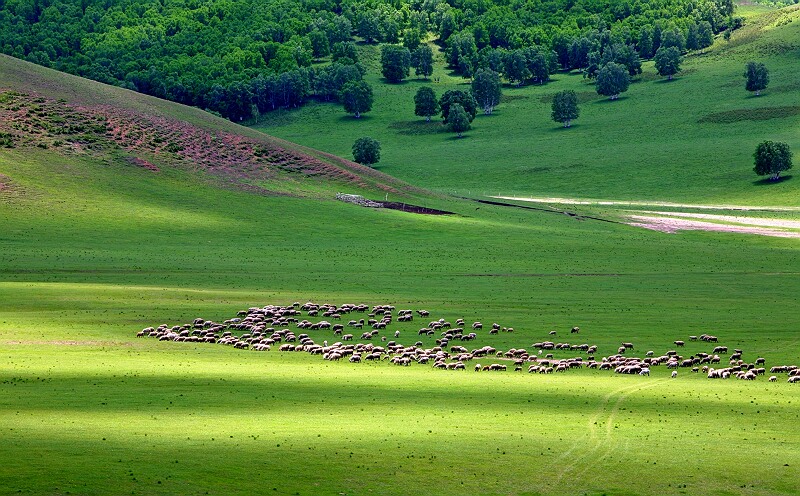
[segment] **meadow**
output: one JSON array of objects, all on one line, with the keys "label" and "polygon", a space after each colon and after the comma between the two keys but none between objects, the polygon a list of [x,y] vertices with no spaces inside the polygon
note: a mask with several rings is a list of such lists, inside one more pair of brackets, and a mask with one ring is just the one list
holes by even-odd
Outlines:
[{"label": "meadow", "polygon": [[[715,381],[682,369],[674,380],[664,368],[654,367],[650,377],[624,376],[586,369],[555,375],[442,371],[419,365],[329,363],[305,354],[243,351],[217,345],[162,342],[134,337],[144,326],[185,323],[197,317],[222,320],[247,307],[303,301],[380,304],[429,309],[438,317],[501,322],[516,332],[480,336],[473,346],[528,347],[556,330],[567,341],[571,326],[581,326],[580,341],[599,345],[599,356],[611,355],[623,340],[660,354],[691,334],[715,333],[723,345],[744,350],[746,359],[765,356],[768,366],[800,363],[798,245],[793,239],[697,232],[670,235],[619,224],[613,208],[576,206],[577,215],[476,203],[439,194],[499,186],[503,193],[558,194],[574,191],[551,177],[541,188],[515,187],[513,157],[499,158],[489,171],[477,169],[492,162],[484,132],[511,133],[513,127],[482,126],[511,113],[510,102],[459,142],[446,135],[422,135],[417,150],[430,149],[441,168],[431,168],[383,135],[386,162],[379,168],[435,193],[393,182],[390,197],[455,213],[447,216],[424,216],[335,202],[332,195],[349,184],[299,177],[270,183],[287,194],[257,194],[220,184],[219,178],[154,158],[161,172],[131,166],[121,151],[101,157],[22,147],[0,150],[0,460],[0,494],[665,494],[754,495],[797,494],[800,477],[799,389],[780,374],[779,381]],[[797,206],[792,179],[768,188],[752,185],[755,177],[746,164],[724,173],[724,189],[684,173],[631,175],[626,186],[603,174],[573,177],[587,187],[572,196],[745,202]],[[30,85],[72,103],[102,102],[147,108],[204,127],[261,139],[257,133],[201,112],[43,70]],[[319,147],[346,157],[354,124],[332,107],[319,105],[284,115],[286,124],[265,129],[289,140],[302,126],[289,121],[316,111],[333,147]],[[19,88],[31,66],[1,57],[0,88]],[[445,152],[446,148],[470,145],[471,176]],[[759,129],[797,140],[788,120],[758,122]],[[528,103],[566,80],[584,84],[571,74],[543,88],[523,88]],[[352,190],[381,199],[380,174]],[[709,55],[708,67],[665,86],[672,88],[723,64]],[[574,132],[600,126],[588,109]],[[726,126],[725,151],[745,130]],[[707,343],[688,342],[684,354],[712,351]],[[641,82],[618,104],[634,103],[633,91],[656,82]],[[774,89],[761,97],[776,105],[783,94]],[[391,117],[376,107],[370,126]],[[303,146],[326,145],[309,141],[310,132],[297,138]],[[541,129],[557,132],[544,115]],[[792,25],[774,30],[794,37]],[[334,339],[320,330],[315,340]]]}]

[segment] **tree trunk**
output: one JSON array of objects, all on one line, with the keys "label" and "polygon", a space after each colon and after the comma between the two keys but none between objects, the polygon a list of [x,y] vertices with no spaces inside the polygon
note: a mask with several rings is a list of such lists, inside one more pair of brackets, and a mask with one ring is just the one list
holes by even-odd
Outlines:
[{"label": "tree trunk", "polygon": [[564,127],[567,128],[571,127],[570,126],[570,122],[571,122],[570,120],[566,120]]},{"label": "tree trunk", "polygon": [[430,122],[431,116],[429,115],[427,116],[426,117],[426,122]]},{"label": "tree trunk", "polygon": [[358,118],[356,119],[360,118],[360,112],[355,112],[355,118]]},{"label": "tree trunk", "polygon": [[760,90],[756,90],[755,94],[756,96],[760,96]]}]

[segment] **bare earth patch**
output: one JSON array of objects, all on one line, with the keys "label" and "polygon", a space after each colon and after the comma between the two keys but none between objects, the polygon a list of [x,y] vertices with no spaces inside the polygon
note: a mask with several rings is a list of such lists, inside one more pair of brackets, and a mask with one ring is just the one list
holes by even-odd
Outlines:
[{"label": "bare earth patch", "polygon": [[629,217],[632,221],[628,225],[669,233],[675,233],[681,230],[697,230],[717,232],[725,232],[745,234],[753,234],[778,237],[791,238],[800,238],[800,232],[775,229],[743,225],[729,224],[721,224],[710,222],[669,217],[645,216],[633,215]]},{"label": "bare earth patch", "polygon": [[[682,212],[648,211],[637,211],[637,213],[624,216],[629,220],[628,225],[668,233],[675,233],[682,230],[697,230],[713,232],[724,232],[790,238],[800,238],[800,221],[784,219]],[[608,200],[585,200],[565,198],[528,198],[495,196],[503,199],[539,203],[577,205],[616,206],[658,206],[674,208],[684,208],[716,210],[760,211],[791,212],[800,211],[799,207],[757,207],[737,205],[702,205],[662,202],[616,201]]]}]

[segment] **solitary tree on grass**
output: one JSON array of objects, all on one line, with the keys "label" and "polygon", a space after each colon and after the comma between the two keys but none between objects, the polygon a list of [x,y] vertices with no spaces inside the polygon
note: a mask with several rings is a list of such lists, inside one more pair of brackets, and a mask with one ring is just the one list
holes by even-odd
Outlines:
[{"label": "solitary tree on grass", "polygon": [[344,106],[346,112],[354,114],[355,118],[360,118],[361,114],[370,111],[373,103],[373,95],[371,85],[362,80],[348,82],[342,87],[341,94],[341,100]]},{"label": "solitary tree on grass", "polygon": [[769,175],[771,181],[777,181],[781,172],[792,168],[792,153],[788,145],[782,142],[764,141],[757,146],[754,155],[755,161],[754,172],[759,175]]},{"label": "solitary tree on grass", "polygon": [[563,123],[565,128],[570,127],[572,120],[576,119],[579,115],[578,101],[576,92],[572,90],[564,90],[557,93],[554,98],[552,104],[552,118],[554,121]]},{"label": "solitary tree on grass", "polygon": [[411,53],[411,66],[414,67],[416,76],[421,76],[426,79],[433,73],[433,53],[431,48],[428,45],[422,44]]},{"label": "solitary tree on grass", "polygon": [[439,112],[439,103],[433,90],[430,87],[424,86],[418,89],[414,97],[415,107],[415,115],[426,117],[426,122],[430,122],[431,116]]},{"label": "solitary tree on grass", "polygon": [[630,79],[626,66],[612,62],[608,62],[597,74],[596,89],[597,93],[604,96],[608,96],[612,100],[616,100],[620,93],[627,91],[630,83]]},{"label": "solitary tree on grass", "polygon": [[671,46],[667,48],[662,47],[657,50],[654,58],[655,66],[659,75],[667,76],[668,80],[672,80],[673,76],[680,71],[680,63],[683,61],[679,50],[676,46]]},{"label": "solitary tree on grass", "polygon": [[752,62],[747,62],[744,75],[746,79],[746,91],[754,91],[756,96],[760,96],[760,91],[765,89],[767,87],[769,80],[769,73],[766,67],[763,63],[758,63],[750,61]]},{"label": "solitary tree on grass", "polygon": [[376,163],[380,160],[380,142],[370,137],[361,137],[354,142],[352,149],[354,161],[363,165],[370,165]]},{"label": "solitary tree on grass", "polygon": [[448,115],[448,123],[452,131],[457,133],[458,138],[462,138],[462,133],[470,129],[471,125],[467,113],[459,103],[453,103],[450,108]]}]

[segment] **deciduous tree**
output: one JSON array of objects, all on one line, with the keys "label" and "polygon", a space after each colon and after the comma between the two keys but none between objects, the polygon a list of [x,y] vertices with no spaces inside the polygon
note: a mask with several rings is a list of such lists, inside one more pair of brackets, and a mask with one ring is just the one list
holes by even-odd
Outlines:
[{"label": "deciduous tree", "polygon": [[433,90],[427,86],[423,86],[418,89],[414,97],[415,107],[415,115],[420,116],[424,116],[429,123],[431,116],[439,112],[439,103]]},{"label": "deciduous tree", "polygon": [[612,100],[616,100],[620,93],[627,91],[630,83],[630,79],[627,70],[623,65],[612,62],[610,62],[601,68],[597,75],[596,88],[597,93],[604,96],[608,96]]},{"label": "deciduous tree", "polygon": [[462,133],[470,129],[471,125],[470,120],[464,108],[458,103],[453,103],[450,109],[449,114],[448,123],[452,131],[457,133],[458,137],[462,138]]},{"label": "deciduous tree", "polygon": [[680,71],[680,66],[682,59],[679,49],[673,45],[667,48],[663,47],[659,48],[654,57],[655,66],[658,73],[663,76],[667,76],[668,80],[672,79],[674,75]]},{"label": "deciduous tree", "polygon": [[755,161],[754,172],[759,175],[770,175],[770,180],[777,181],[781,172],[792,168],[792,153],[788,144],[782,142],[764,141],[757,146],[754,155]]},{"label": "deciduous tree", "polygon": [[474,76],[471,86],[473,96],[483,111],[485,115],[491,114],[495,106],[499,104],[502,93],[501,88],[501,83],[499,74],[489,69],[479,69]]},{"label": "deciduous tree", "polygon": [[380,142],[370,137],[366,137],[357,138],[352,147],[352,151],[355,163],[356,162],[363,165],[370,165],[379,162],[380,158]]},{"label": "deciduous tree", "polygon": [[576,92],[572,90],[564,90],[556,93],[552,103],[552,111],[551,116],[554,121],[563,123],[566,128],[570,127],[572,119],[573,120],[579,117],[579,112],[578,101]]},{"label": "deciduous tree", "polygon": [[764,64],[750,61],[752,62],[747,62],[744,75],[746,79],[746,90],[754,92],[756,96],[759,96],[761,91],[767,88],[769,81],[769,74],[768,70]]},{"label": "deciduous tree", "polygon": [[383,45],[381,48],[381,56],[382,74],[390,83],[399,83],[407,76],[411,65],[411,55],[408,49],[402,46],[394,45]]},{"label": "deciduous tree", "polygon": [[354,114],[355,118],[360,118],[361,114],[371,110],[373,102],[373,94],[371,86],[366,82],[361,80],[359,81],[352,81],[345,84],[342,88],[340,97],[346,112]]}]

